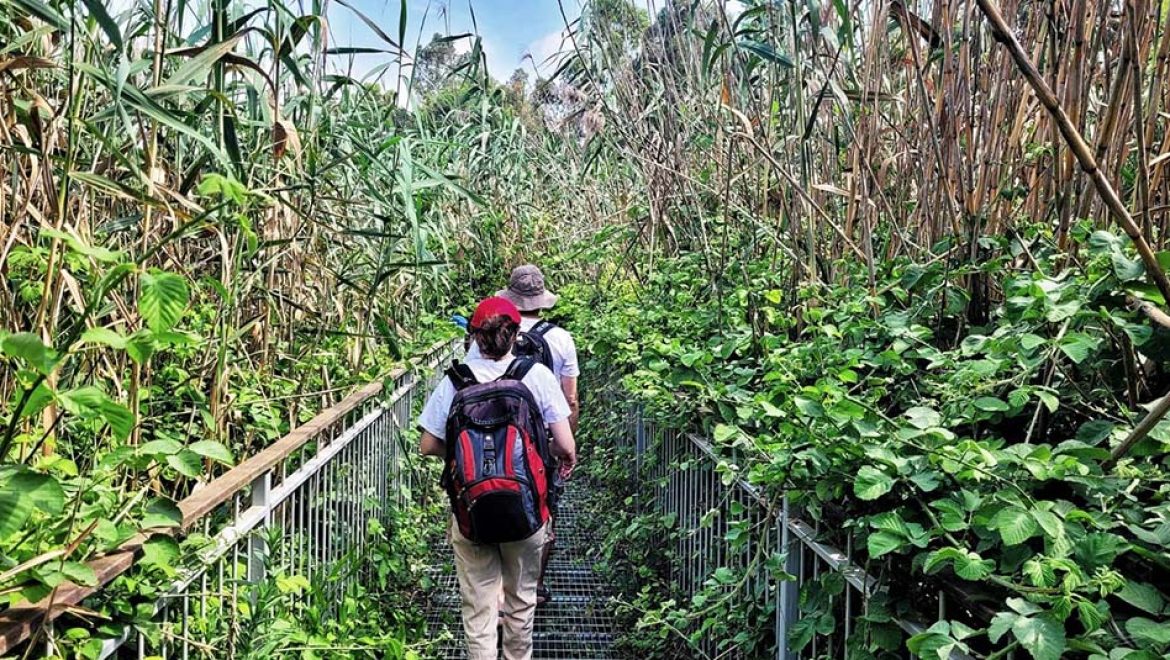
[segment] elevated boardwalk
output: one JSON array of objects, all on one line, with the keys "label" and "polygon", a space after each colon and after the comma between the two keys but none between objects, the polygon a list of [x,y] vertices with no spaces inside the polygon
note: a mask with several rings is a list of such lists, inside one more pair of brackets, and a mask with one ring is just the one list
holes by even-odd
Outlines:
[{"label": "elevated boardwalk", "polygon": [[[158,585],[152,614],[146,610],[154,635],[128,619],[104,624],[93,658],[230,658],[246,656],[255,618],[244,604],[275,577],[296,575],[324,586],[327,616],[342,616],[334,605],[348,593],[362,593],[368,573],[344,568],[363,565],[371,546],[366,527],[374,519],[388,529],[395,512],[409,506],[422,489],[435,487],[434,475],[419,469],[414,415],[420,399],[436,382],[440,367],[458,353],[461,342],[442,342],[379,382],[365,386],[177,503],[182,523],[160,531],[182,538],[197,536],[205,542],[182,559],[174,575]],[[686,640],[676,636],[668,641],[679,657],[758,658],[846,657],[851,634],[863,624],[870,601],[884,586],[849,557],[854,544],[850,530],[818,530],[786,496],[770,498],[718,469],[722,459],[708,440],[647,418],[639,408],[629,410],[628,427],[615,438],[621,449],[632,454],[640,486],[632,506],[672,521],[655,543],[668,559],[669,598],[689,599],[711,585],[711,576],[722,569],[724,577],[715,583],[716,597],[752,603],[758,612],[747,625]],[[558,540],[547,580],[555,600],[536,612],[534,658],[567,660],[620,658],[611,587],[599,573],[601,523],[593,518],[593,485],[576,479],[569,482],[558,520]],[[62,583],[45,599],[0,610],[0,656],[61,656],[70,628],[97,626],[79,614],[108,595],[102,588],[123,575],[142,580],[141,548],[157,530],[145,530],[114,550],[88,559],[96,584]],[[426,618],[425,638],[415,648],[442,660],[466,658],[452,550],[444,538],[433,539],[432,589],[411,607]],[[802,616],[798,600],[805,586],[817,587],[828,572],[839,573],[841,589],[827,599],[837,626],[793,644]],[[922,632],[924,617],[911,615],[889,619],[908,636]],[[967,606],[939,591],[938,610]],[[732,637],[745,629],[754,633],[746,642]]]},{"label": "elevated boardwalk", "polygon": [[[550,560],[546,582],[554,596],[553,602],[538,608],[535,625],[533,657],[537,659],[588,660],[609,660],[621,657],[614,649],[616,633],[610,600],[611,589],[595,569],[600,550],[596,530],[590,528],[583,519],[581,501],[588,491],[589,485],[572,479],[567,485],[558,520],[556,551]],[[460,615],[460,599],[450,543],[444,538],[435,540],[440,560],[433,569],[435,585],[427,611],[428,637],[439,640],[435,657],[445,660],[462,660],[467,657]]]}]

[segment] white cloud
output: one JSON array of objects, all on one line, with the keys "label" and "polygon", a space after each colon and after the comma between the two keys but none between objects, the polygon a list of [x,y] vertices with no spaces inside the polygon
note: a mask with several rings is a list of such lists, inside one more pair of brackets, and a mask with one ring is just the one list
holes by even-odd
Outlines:
[{"label": "white cloud", "polygon": [[562,29],[547,33],[527,46],[525,50],[525,58],[531,58],[531,65],[526,63],[525,69],[535,65],[541,76],[549,76],[556,72],[565,59],[573,50],[572,36],[568,29]]}]

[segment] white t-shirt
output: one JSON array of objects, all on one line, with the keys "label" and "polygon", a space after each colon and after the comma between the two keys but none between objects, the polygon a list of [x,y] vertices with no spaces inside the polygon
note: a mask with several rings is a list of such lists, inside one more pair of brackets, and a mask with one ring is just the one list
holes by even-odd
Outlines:
[{"label": "white t-shirt", "polygon": [[[570,410],[559,383],[549,370],[542,364],[535,364],[521,381],[531,392],[547,425],[568,419]],[[429,397],[419,418],[419,426],[441,440],[445,440],[446,424],[456,391],[449,377],[444,377]],[[480,383],[489,382],[502,376],[515,358],[509,355],[499,361],[469,355],[464,360]]]},{"label": "white t-shirt", "polygon": [[[553,366],[553,372],[558,378],[565,377],[578,378],[580,374],[575,343],[570,332],[556,325],[544,335],[546,341],[552,354]],[[522,331],[530,331],[541,319],[522,315],[520,327]],[[478,346],[473,340],[467,354],[467,358],[479,358],[480,354]]]}]

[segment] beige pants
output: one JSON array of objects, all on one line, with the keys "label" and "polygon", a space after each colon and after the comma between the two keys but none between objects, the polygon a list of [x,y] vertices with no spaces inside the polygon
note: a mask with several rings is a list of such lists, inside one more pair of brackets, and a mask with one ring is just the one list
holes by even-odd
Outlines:
[{"label": "beige pants", "polygon": [[[505,660],[530,660],[532,653],[532,639],[536,602],[536,588],[541,569],[541,557],[548,525],[529,538],[519,542],[491,545],[476,544],[462,537],[452,516],[451,535],[462,601],[462,616],[469,649],[469,660],[497,660],[497,622],[503,623],[503,648]],[[501,585],[503,590],[503,610],[498,610]]]}]

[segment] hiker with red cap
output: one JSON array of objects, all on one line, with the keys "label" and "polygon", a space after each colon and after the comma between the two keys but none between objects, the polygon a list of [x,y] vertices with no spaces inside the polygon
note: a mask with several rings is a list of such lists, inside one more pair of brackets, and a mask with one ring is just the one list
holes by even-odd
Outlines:
[{"label": "hiker with red cap", "polygon": [[[529,357],[546,366],[556,377],[571,411],[569,422],[576,433],[579,415],[578,390],[579,367],[574,339],[567,330],[542,317],[558,301],[558,296],[547,289],[543,273],[536,265],[524,264],[512,270],[507,287],[496,294],[513,302],[521,313],[520,333],[513,351],[516,356]],[[547,531],[545,548],[542,555],[542,568],[537,590],[538,606],[552,601],[553,595],[544,582],[544,575],[556,541],[555,528],[556,505],[561,487],[559,483],[554,485],[552,514],[554,518]],[[476,345],[470,345],[468,356],[479,356]]]},{"label": "hiker with red cap", "polygon": [[[495,660],[498,622],[502,625],[505,660],[527,660],[532,655],[532,635],[542,555],[550,515],[549,496],[555,477],[568,478],[577,462],[569,406],[557,380],[548,368],[530,358],[517,358],[512,352],[523,320],[515,304],[503,297],[490,297],[479,303],[468,325],[474,344],[463,363],[453,365],[428,399],[418,422],[422,430],[421,453],[444,458],[442,481],[452,506],[450,533],[460,588],[463,622],[471,660]],[[502,587],[503,607],[497,601]]]},{"label": "hiker with red cap", "polygon": [[[530,262],[512,269],[507,288],[497,291],[496,295],[511,301],[521,313],[519,332],[513,352],[518,356],[531,358],[547,367],[557,379],[561,390],[569,404],[569,423],[575,434],[580,411],[578,404],[577,379],[581,374],[577,362],[577,345],[569,331],[541,316],[557,303],[557,295],[544,286],[544,273]],[[555,519],[545,536],[544,551],[541,558],[541,577],[536,587],[537,606],[552,602],[552,593],[544,583],[544,574],[557,539]],[[556,519],[560,483],[553,485],[552,516]],[[468,356],[480,356],[474,343],[468,351]]]}]

